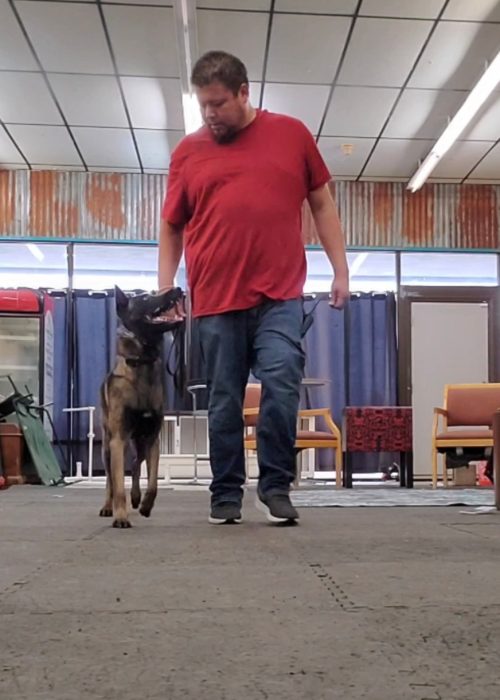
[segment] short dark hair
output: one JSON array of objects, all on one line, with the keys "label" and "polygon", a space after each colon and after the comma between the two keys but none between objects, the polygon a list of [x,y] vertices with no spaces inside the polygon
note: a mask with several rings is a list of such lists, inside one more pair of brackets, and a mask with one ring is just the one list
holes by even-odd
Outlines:
[{"label": "short dark hair", "polygon": [[248,84],[248,79],[247,70],[242,61],[233,55],[219,50],[207,52],[198,59],[192,71],[191,82],[196,87],[205,87],[217,81],[221,83],[235,95],[238,93],[242,84]]}]

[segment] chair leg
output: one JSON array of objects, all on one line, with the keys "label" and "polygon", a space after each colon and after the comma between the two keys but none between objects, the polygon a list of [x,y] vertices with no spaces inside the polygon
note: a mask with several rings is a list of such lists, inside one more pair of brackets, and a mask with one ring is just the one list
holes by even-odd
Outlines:
[{"label": "chair leg", "polygon": [[443,482],[443,486],[446,488],[448,485],[448,476],[447,467],[446,456],[444,453],[441,458],[442,460],[442,468]]},{"label": "chair leg", "polygon": [[438,476],[438,454],[437,449],[433,443],[432,452],[432,485],[434,489],[437,488]]},{"label": "chair leg", "polygon": [[336,482],[336,488],[338,489],[342,487],[342,476],[343,472],[342,455],[343,455],[342,450],[342,446],[339,442],[339,444],[335,451],[335,460]]}]

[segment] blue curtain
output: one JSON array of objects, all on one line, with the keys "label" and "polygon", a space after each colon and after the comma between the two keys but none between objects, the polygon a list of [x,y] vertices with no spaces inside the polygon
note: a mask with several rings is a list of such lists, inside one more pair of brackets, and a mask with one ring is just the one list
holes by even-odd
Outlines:
[{"label": "blue curtain", "polygon": [[305,377],[325,380],[325,385],[316,387],[304,388],[302,394],[302,406],[312,408],[329,407],[337,425],[341,425],[343,410],[346,404],[346,390],[345,353],[346,345],[345,322],[345,312],[332,309],[326,299],[322,299],[313,310],[314,301],[308,299],[304,303],[304,309],[307,314],[313,311],[314,322],[304,337],[303,346],[306,354]]},{"label": "blue curtain", "polygon": [[[305,402],[308,407],[330,407],[336,424],[341,428],[343,408],[348,405],[395,405],[397,401],[397,351],[395,294],[390,293],[378,294],[353,294],[347,310],[340,312],[331,309],[327,300],[320,300],[314,312],[314,322],[303,341],[306,354],[305,377],[327,380],[324,386],[307,390]],[[353,467],[356,472],[377,472],[383,464],[392,464],[396,455],[354,455]],[[332,451],[323,450],[319,457],[319,468],[331,468],[334,460]],[[312,308],[313,301],[305,301],[306,312]]]},{"label": "blue curtain", "polygon": [[391,294],[361,294],[353,296],[349,308],[349,358],[348,405],[371,406],[395,405],[397,401],[397,353],[396,330],[396,308],[395,295]]},{"label": "blue curtain", "polygon": [[[99,404],[100,404],[99,392],[102,381],[113,365],[115,356],[116,334],[117,323],[114,296],[110,294],[91,293],[79,291],[74,293],[74,339],[75,365],[73,402],[75,407],[96,406],[95,421],[96,440],[101,440]],[[89,427],[89,412],[75,413],[73,435],[75,440],[86,440]]]}]

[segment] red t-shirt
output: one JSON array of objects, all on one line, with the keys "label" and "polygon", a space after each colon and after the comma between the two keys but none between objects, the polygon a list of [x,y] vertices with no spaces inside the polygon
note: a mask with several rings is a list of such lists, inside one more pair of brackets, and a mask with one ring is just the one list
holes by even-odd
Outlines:
[{"label": "red t-shirt", "polygon": [[171,159],[167,191],[162,217],[174,226],[184,225],[185,259],[194,317],[252,308],[267,299],[286,300],[300,297],[306,277],[306,261],[301,228],[302,204],[309,193],[330,181],[330,173],[309,130],[299,120],[257,109],[256,118],[229,143],[218,145],[206,127],[184,138],[176,148]]}]

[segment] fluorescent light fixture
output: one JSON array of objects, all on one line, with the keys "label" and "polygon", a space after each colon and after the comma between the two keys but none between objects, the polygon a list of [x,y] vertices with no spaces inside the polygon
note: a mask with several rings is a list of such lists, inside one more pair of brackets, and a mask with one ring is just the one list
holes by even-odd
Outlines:
[{"label": "fluorescent light fixture", "polygon": [[28,249],[37,260],[41,262],[44,260],[44,254],[38,245],[31,243],[27,243],[26,246]]},{"label": "fluorescent light fixture", "polygon": [[413,192],[417,191],[425,182],[439,161],[443,157],[467,126],[500,82],[500,51],[478,81],[460,108],[441,135],[406,187]]},{"label": "fluorescent light fixture", "polygon": [[192,94],[184,93],[182,99],[183,106],[184,122],[186,134],[192,133],[198,130],[203,124],[200,108],[196,95]]}]

